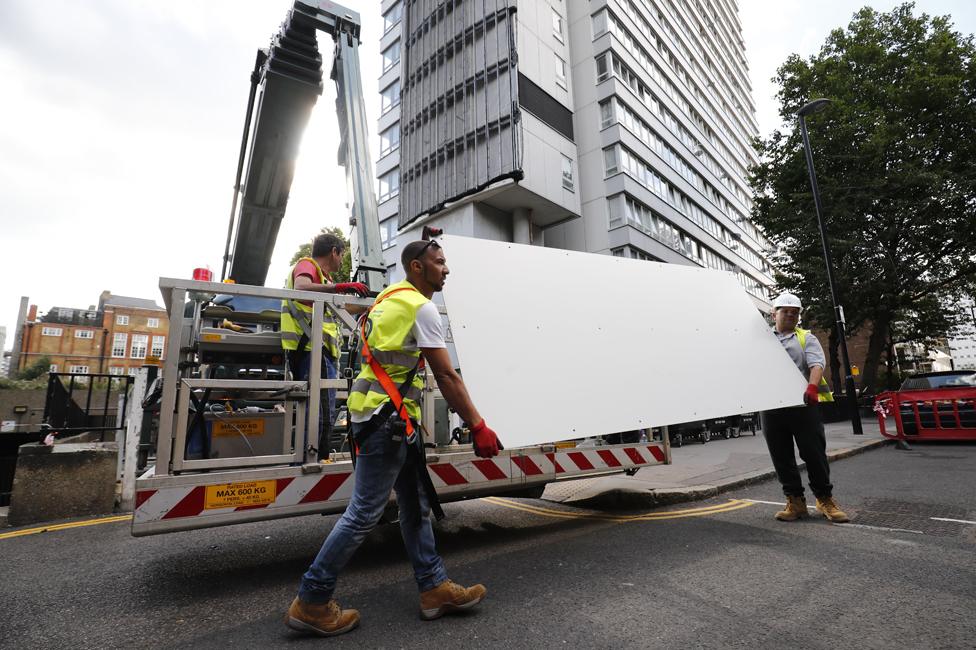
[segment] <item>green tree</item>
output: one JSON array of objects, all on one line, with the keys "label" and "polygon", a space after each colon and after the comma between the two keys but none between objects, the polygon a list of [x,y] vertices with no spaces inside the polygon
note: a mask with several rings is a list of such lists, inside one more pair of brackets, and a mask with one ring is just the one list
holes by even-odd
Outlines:
[{"label": "green tree", "polygon": [[[339,227],[325,227],[321,229],[320,234],[330,234],[339,238],[343,243],[344,249],[344,253],[340,269],[335,275],[336,281],[346,281],[350,279],[351,275],[351,253],[348,239]],[[293,266],[303,257],[309,257],[311,254],[311,241],[301,245],[290,260],[290,265]]]},{"label": "green tree", "polygon": [[49,372],[49,370],[51,363],[50,358],[46,356],[42,356],[26,367],[18,373],[17,378],[23,380],[34,380]]},{"label": "green tree", "polygon": [[[953,307],[976,282],[976,172],[976,68],[973,38],[953,31],[949,17],[916,16],[911,2],[883,14],[866,7],[855,14],[847,28],[833,30],[817,55],[805,59],[793,54],[776,72],[781,118],[796,126],[796,112],[812,98],[827,97],[834,102],[807,120],[832,249],[836,280],[851,332],[866,328],[870,342],[863,372],[865,392],[875,392],[880,361],[891,341],[923,341],[945,335],[960,323],[961,312]],[[756,195],[753,217],[783,253],[777,282],[802,295],[809,306],[804,319],[832,331],[833,315],[800,131],[792,127],[755,142],[761,163],[752,170],[751,182]],[[833,334],[828,347],[837,350]]]}]

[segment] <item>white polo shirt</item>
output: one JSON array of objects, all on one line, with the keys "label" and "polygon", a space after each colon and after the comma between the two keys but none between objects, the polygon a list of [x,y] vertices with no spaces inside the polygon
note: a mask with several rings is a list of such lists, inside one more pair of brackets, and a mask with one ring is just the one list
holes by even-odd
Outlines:
[{"label": "white polo shirt", "polygon": [[822,347],[816,336],[811,332],[807,332],[805,349],[801,347],[800,343],[795,331],[781,333],[773,326],[773,331],[777,338],[805,378],[809,379],[810,368],[814,366],[825,368],[825,355]]}]

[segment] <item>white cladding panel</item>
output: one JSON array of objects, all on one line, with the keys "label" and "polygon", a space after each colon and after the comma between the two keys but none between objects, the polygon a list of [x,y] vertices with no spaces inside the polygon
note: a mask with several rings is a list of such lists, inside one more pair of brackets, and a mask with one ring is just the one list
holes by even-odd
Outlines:
[{"label": "white cladding panel", "polygon": [[474,403],[506,447],[524,446],[800,404],[806,382],[749,298],[731,274],[705,269],[446,235],[441,239],[451,273],[443,291],[460,366]]}]

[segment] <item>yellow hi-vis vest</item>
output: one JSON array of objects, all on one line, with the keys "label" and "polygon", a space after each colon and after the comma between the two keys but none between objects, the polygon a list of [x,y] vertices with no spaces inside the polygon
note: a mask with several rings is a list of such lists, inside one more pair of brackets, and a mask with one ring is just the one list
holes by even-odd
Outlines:
[{"label": "yellow hi-vis vest", "polygon": [[[834,400],[828,384],[822,375],[818,387],[819,394],[818,398],[820,402],[833,402]],[[802,329],[798,327],[794,329],[802,349],[805,350],[807,337],[809,330]]]},{"label": "yellow hi-vis vest", "polygon": [[[413,328],[418,309],[430,301],[406,280],[389,286],[376,297],[376,305],[369,314],[366,326],[367,342],[373,356],[386,372],[394,384],[400,389],[408,415],[415,420],[420,419],[420,407],[418,403],[424,385],[422,377],[415,375],[409,388],[400,388],[409,374],[420,362],[420,350],[403,350],[403,343]],[[349,393],[347,405],[354,422],[365,422],[390,399],[368,364],[364,364]]]},{"label": "yellow hi-vis vest", "polygon": [[[294,300],[286,299],[282,301],[280,320],[281,340],[283,349],[289,351],[297,350],[301,338],[304,333],[308,340],[304,347],[305,351],[311,351],[311,335],[312,307]],[[323,314],[322,330],[323,334],[323,352],[335,361],[339,358],[339,329],[327,307]],[[309,257],[305,257],[296,262],[310,261],[318,272],[321,283],[331,281],[315,260]],[[285,288],[294,290],[294,266],[287,277]]]}]

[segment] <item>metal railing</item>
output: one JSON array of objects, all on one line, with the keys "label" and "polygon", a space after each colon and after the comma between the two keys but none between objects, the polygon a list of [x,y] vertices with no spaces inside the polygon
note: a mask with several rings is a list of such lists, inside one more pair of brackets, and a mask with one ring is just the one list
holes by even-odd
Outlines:
[{"label": "metal railing", "polygon": [[124,415],[128,406],[129,390],[134,378],[127,375],[49,373],[42,425],[47,431],[57,436],[73,435],[90,432],[99,432],[103,441],[105,432],[124,430]]},{"label": "metal railing", "polygon": [[[897,439],[960,440],[976,440],[976,388],[969,387],[920,390],[894,391],[882,392],[875,397],[874,410],[878,416],[879,428],[884,437]],[[891,417],[895,426],[895,432],[888,431],[885,420]]]}]

